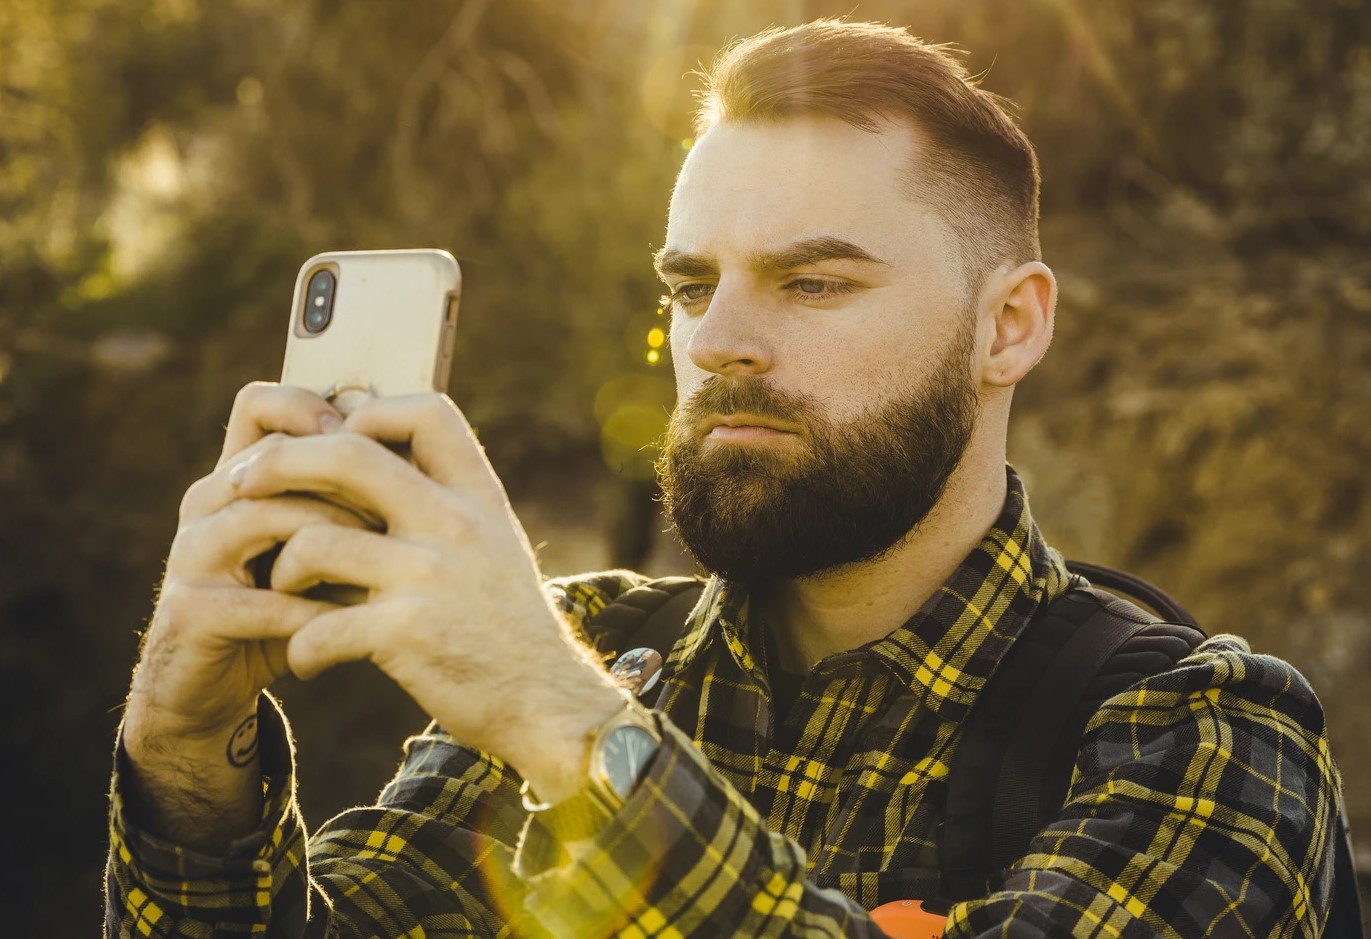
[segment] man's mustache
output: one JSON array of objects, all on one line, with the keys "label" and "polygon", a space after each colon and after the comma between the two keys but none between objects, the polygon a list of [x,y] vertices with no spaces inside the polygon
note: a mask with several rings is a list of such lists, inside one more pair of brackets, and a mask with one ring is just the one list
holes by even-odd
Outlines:
[{"label": "man's mustache", "polygon": [[693,426],[708,416],[742,413],[786,423],[809,424],[817,405],[809,396],[778,391],[759,378],[727,379],[717,376],[706,381],[680,410],[679,417],[684,425]]}]

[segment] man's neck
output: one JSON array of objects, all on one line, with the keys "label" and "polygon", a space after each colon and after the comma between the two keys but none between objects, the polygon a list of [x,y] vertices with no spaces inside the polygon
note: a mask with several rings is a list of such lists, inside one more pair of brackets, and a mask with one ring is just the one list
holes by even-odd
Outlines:
[{"label": "man's neck", "polygon": [[991,528],[1001,512],[1008,491],[1002,458],[997,465],[992,461],[965,461],[951,479],[934,509],[902,542],[879,560],[852,565],[800,579],[785,582],[753,598],[753,608],[775,633],[783,669],[804,674],[826,656],[852,649],[888,635],[912,616],[946,581]]}]

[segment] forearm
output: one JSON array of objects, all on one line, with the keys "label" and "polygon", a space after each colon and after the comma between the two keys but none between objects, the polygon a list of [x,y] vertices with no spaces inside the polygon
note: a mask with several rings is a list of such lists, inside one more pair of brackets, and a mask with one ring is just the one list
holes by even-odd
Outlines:
[{"label": "forearm", "polygon": [[215,855],[195,852],[130,826],[123,807],[128,760],[121,756],[113,785],[107,907],[110,936],[188,939],[257,929],[273,939],[321,935],[332,929],[359,935],[405,935],[420,926],[430,933],[467,929],[474,935],[500,935],[507,915],[516,914],[522,888],[509,872],[513,848],[525,816],[519,801],[520,778],[497,758],[461,745],[437,728],[406,741],[404,763],[375,806],[350,810],[326,823],[306,844],[303,824],[295,807],[289,733],[277,708],[264,695],[260,732],[265,801],[254,830]]},{"label": "forearm", "polygon": [[[106,935],[182,939],[267,927],[266,935],[273,937],[301,936],[305,920],[307,877],[304,828],[293,799],[293,769],[288,730],[273,701],[264,695],[260,708],[259,751],[260,769],[251,769],[256,785],[257,813],[236,837],[218,833],[214,848],[194,847],[162,830],[149,829],[136,808],[149,794],[130,785],[136,775],[125,747],[117,749],[111,790],[110,845],[106,884]],[[179,788],[160,798],[174,803],[169,814],[181,826],[193,826],[196,814],[206,810],[211,798],[199,799]]]}]

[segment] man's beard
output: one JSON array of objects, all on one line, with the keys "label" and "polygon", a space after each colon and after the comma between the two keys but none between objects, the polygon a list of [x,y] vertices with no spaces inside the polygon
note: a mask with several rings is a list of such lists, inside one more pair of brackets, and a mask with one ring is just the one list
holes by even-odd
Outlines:
[{"label": "man's beard", "polygon": [[[936,505],[966,449],[980,413],[980,402],[969,372],[974,334],[965,327],[933,373],[918,387],[895,401],[867,412],[845,427],[825,419],[820,403],[810,395],[775,391],[760,376],[736,379],[714,376],[673,413],[657,466],[667,516],[688,551],[705,570],[752,587],[880,558],[916,527]],[[757,444],[705,444],[701,423],[706,417],[737,412],[800,427],[798,438]]]}]

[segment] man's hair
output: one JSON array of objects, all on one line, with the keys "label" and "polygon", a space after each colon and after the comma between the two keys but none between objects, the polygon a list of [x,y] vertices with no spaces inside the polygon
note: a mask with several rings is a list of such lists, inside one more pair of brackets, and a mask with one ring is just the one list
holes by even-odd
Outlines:
[{"label": "man's hair", "polygon": [[725,47],[704,77],[706,83],[694,124],[698,137],[717,124],[761,122],[804,116],[829,116],[867,131],[878,132],[884,119],[908,119],[920,133],[924,143],[908,174],[913,198],[931,206],[952,229],[961,245],[967,283],[974,293],[988,271],[1005,262],[1016,264],[1039,258],[1038,211],[1040,175],[1033,146],[1008,113],[1012,103],[977,86],[950,46],[926,43],[898,27],[825,19],[790,28],[773,28]]}]

